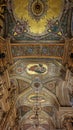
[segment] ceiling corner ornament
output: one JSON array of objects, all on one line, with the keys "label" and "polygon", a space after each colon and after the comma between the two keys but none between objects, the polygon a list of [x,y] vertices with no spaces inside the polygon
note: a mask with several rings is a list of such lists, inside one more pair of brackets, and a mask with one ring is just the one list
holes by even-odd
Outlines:
[{"label": "ceiling corner ornament", "polygon": [[48,8],[47,0],[43,1],[45,0],[37,0],[33,1],[35,0],[30,0],[28,7],[28,11],[30,16],[37,21],[39,20],[44,16],[45,16],[46,13]]}]

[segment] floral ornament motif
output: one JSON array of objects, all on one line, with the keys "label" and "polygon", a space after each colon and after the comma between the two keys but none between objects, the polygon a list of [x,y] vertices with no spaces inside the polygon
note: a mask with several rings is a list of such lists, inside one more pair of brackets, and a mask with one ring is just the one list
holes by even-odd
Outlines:
[{"label": "floral ornament motif", "polygon": [[15,71],[17,74],[21,74],[24,73],[26,68],[22,62],[21,64],[16,66]]},{"label": "floral ornament motif", "polygon": [[47,27],[47,31],[50,33],[61,35],[62,35],[62,32],[60,28],[60,22],[57,20],[51,21],[53,20],[48,20]]},{"label": "floral ornament motif", "polygon": [[13,30],[13,35],[16,36],[21,34],[27,31],[26,27],[27,29],[27,22],[23,22],[17,21],[15,26]]}]

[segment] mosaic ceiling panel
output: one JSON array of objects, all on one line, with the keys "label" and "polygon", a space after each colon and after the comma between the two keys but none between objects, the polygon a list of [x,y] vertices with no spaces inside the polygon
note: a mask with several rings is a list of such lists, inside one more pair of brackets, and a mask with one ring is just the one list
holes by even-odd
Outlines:
[{"label": "mosaic ceiling panel", "polygon": [[10,37],[12,41],[18,41],[22,40],[27,41],[32,41],[36,40],[37,41],[41,40],[48,41],[52,40],[53,41],[63,41],[63,38],[66,37],[72,37],[73,35],[73,13],[72,15],[73,10],[72,3],[73,1],[63,0],[56,0],[56,3],[54,4],[55,1],[53,0],[33,0],[13,0],[1,0],[0,13],[0,27],[1,25],[0,33],[5,37]]},{"label": "mosaic ceiling panel", "polygon": [[59,46],[58,45],[54,46],[49,45],[51,46],[46,45],[40,46],[39,45],[35,46],[31,45],[27,46],[15,46],[17,45],[13,46],[12,46],[11,50],[12,48],[12,53],[13,57],[19,57],[24,56],[22,57],[27,56],[32,56],[30,57],[35,56],[40,57],[38,56],[44,57],[42,56],[46,57],[50,56],[55,57],[57,57],[61,59],[63,57],[64,47],[63,45]]},{"label": "mosaic ceiling panel", "polygon": [[[58,16],[62,14],[61,13],[63,6],[63,0],[59,0],[59,1],[57,0],[56,4],[54,4],[54,0],[50,1],[52,0],[48,1],[48,0],[43,1],[45,0],[34,0],[36,1],[32,0],[24,0],[26,1],[22,0],[20,3],[20,0],[15,0],[17,1],[13,1],[13,8],[14,8],[13,10],[14,14],[17,18],[21,20],[29,22],[28,23],[29,29],[27,29],[28,31],[28,33],[32,33],[32,35],[38,35],[43,34],[46,30],[47,21],[52,20],[53,18],[60,17]],[[60,6],[59,7],[59,8],[56,7]],[[54,11],[55,8],[55,13]],[[21,9],[21,14],[20,12]]]}]

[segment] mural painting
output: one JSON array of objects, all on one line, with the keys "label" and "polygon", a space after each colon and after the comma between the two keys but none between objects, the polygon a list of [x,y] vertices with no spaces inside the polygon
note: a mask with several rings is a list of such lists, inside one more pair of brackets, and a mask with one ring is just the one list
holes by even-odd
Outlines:
[{"label": "mural painting", "polygon": [[27,69],[26,69],[28,74],[43,74],[47,73],[47,66],[44,64],[29,64],[28,66],[27,64]]}]

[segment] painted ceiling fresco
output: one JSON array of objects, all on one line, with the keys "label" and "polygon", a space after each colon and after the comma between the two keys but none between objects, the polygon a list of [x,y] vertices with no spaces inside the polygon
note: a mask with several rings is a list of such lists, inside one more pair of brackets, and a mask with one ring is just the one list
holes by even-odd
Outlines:
[{"label": "painted ceiling fresco", "polygon": [[[3,43],[8,45],[4,48],[4,52],[6,55],[10,55],[8,58],[9,61],[13,60],[12,62],[8,62],[8,61],[6,63],[12,65],[8,69],[8,70],[11,86],[12,87],[8,89],[13,89],[12,94],[13,94],[13,98],[11,97],[10,101],[15,101],[15,105],[16,111],[19,117],[18,117],[20,125],[24,127],[25,130],[37,130],[49,130],[47,129],[53,130],[53,128],[57,128],[57,122],[58,117],[56,117],[56,113],[57,113],[60,107],[72,107],[73,105],[73,78],[71,78],[71,72],[70,74],[66,73],[66,68],[62,65],[64,57],[65,49],[66,49],[64,45],[65,45],[68,39],[66,38],[72,38],[73,36],[73,0],[0,0],[0,34],[1,38],[4,38]],[[69,75],[69,79],[67,79],[67,75],[68,74]],[[8,52],[6,50],[7,48]],[[66,56],[68,56],[67,53]]]},{"label": "painted ceiling fresco", "polygon": [[[33,128],[37,130],[35,126],[37,126],[39,122],[39,124],[38,128],[41,128],[41,130],[49,130],[46,128],[49,128],[48,121],[49,120],[50,120],[52,124],[52,120],[54,120],[54,118],[51,120],[55,112],[58,108],[59,107],[59,103],[56,96],[56,89],[57,79],[61,76],[61,72],[60,70],[65,68],[60,64],[61,63],[55,61],[53,62],[48,62],[46,59],[44,63],[44,60],[39,61],[37,60],[23,60],[21,61],[22,60],[18,61],[10,68],[10,76],[12,80],[11,81],[14,85],[15,83],[18,88],[19,95],[17,100],[16,103],[17,112],[18,112],[21,119],[20,120],[21,125],[24,124],[25,124],[24,128],[26,129],[26,127],[25,126],[29,124],[29,128],[33,129]],[[52,93],[53,92],[55,93]]]},{"label": "painted ceiling fresco", "polygon": [[12,41],[35,41],[33,40],[40,41],[38,40],[43,41],[63,41],[65,37],[72,37],[73,35],[73,1],[71,0],[56,0],[56,3],[55,0],[24,0],[26,1],[22,0],[1,0],[0,15],[0,29],[1,35],[3,35],[5,37],[10,37]]},{"label": "painted ceiling fresco", "polygon": [[[18,91],[18,97],[15,104],[17,111],[18,114],[19,112],[20,121],[20,125],[26,130],[39,130],[40,127],[41,129],[42,130],[48,130],[48,128],[51,130],[56,130],[54,129],[53,128],[58,125],[57,124],[56,120],[57,120],[56,114],[59,109],[60,106],[72,106],[71,102],[72,96],[71,99],[68,97],[72,95],[73,88],[72,84],[73,82],[73,78],[70,77],[70,83],[68,87],[66,82],[65,84],[65,80],[63,80],[63,76],[67,76],[66,75],[66,70],[64,66],[58,62],[54,60],[54,61],[43,60],[37,61],[39,60],[29,60],[29,61],[25,59],[26,60],[20,60],[18,61],[12,66],[11,67],[9,71],[10,71],[10,78],[12,83],[17,87]],[[26,127],[28,128],[30,129],[26,129]],[[65,75],[64,74],[65,72]],[[67,114],[68,116],[68,113]]]}]

